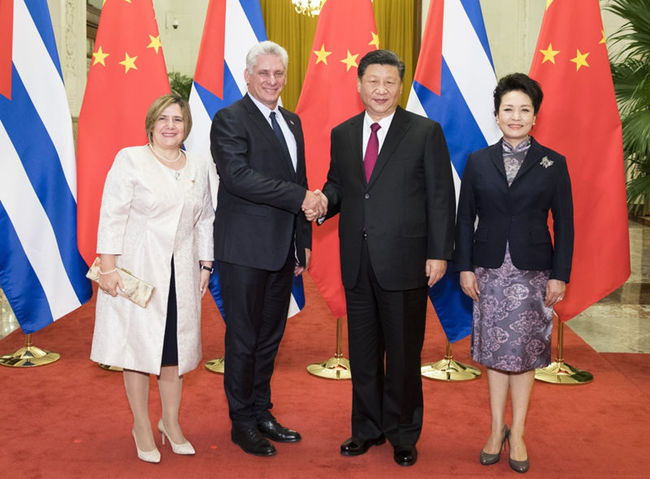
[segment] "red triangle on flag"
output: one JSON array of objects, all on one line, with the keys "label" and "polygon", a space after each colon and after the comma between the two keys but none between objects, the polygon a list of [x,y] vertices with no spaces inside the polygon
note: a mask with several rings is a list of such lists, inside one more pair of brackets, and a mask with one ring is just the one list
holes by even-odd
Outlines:
[{"label": "red triangle on flag", "polygon": [[0,94],[11,100],[12,65],[12,51],[13,29],[13,0],[0,0]]}]

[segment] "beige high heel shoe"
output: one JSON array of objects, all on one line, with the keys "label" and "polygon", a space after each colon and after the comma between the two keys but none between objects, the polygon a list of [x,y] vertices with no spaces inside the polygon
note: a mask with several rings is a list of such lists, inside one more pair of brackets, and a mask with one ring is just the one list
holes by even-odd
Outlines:
[{"label": "beige high heel shoe", "polygon": [[166,431],[163,422],[161,418],[158,423],[158,429],[161,433],[163,446],[165,443],[165,438],[166,436],[171,446],[172,450],[175,454],[184,455],[195,455],[195,450],[189,441],[185,441],[184,443],[175,443],[170,437]]},{"label": "beige high heel shoe", "polygon": [[134,429],[132,430],[132,434],[136,445],[137,455],[139,459],[145,462],[152,463],[160,463],[161,457],[159,450],[156,448],[150,451],[143,451],[138,447]]}]

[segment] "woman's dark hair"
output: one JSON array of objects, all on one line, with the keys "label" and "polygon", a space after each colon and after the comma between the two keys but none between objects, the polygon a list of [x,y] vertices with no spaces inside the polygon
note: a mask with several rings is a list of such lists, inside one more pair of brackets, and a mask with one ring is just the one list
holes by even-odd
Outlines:
[{"label": "woman's dark hair", "polygon": [[533,106],[535,116],[538,112],[543,98],[543,93],[539,83],[523,73],[512,73],[501,78],[498,83],[494,91],[494,101],[495,115],[498,114],[502,98],[505,94],[514,91],[520,91],[526,94],[531,99]]},{"label": "woman's dark hair", "polygon": [[365,73],[367,67],[372,64],[389,65],[394,66],[398,69],[400,80],[403,80],[405,70],[405,66],[396,53],[390,50],[373,50],[363,56],[359,63],[357,72],[358,74],[358,79],[361,79]]}]

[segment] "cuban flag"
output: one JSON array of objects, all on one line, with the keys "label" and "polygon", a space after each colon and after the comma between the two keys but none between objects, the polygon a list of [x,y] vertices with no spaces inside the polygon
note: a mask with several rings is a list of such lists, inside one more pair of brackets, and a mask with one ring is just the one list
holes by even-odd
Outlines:
[{"label": "cuban flag", "polygon": [[77,308],[91,298],[92,288],[85,276],[87,268],[77,249],[76,224],[76,170],[72,124],[48,8],[46,0],[0,0],[0,183],[0,284],[23,331],[27,334],[37,331]]},{"label": "cuban flag", "polygon": [[[407,106],[408,110],[430,118],[441,124],[449,148],[457,201],[460,189],[460,182],[468,154],[498,141],[501,135],[494,118],[493,95],[496,79],[479,0],[433,0],[430,5],[419,58]],[[445,277],[429,290],[429,295],[449,342],[455,342],[470,334],[472,318],[472,300],[462,292],[459,282],[459,273],[450,261]]]},{"label": "cuban flag", "polygon": [[[213,116],[221,109],[242,98],[247,91],[244,75],[246,54],[253,45],[267,39],[261,8],[258,0],[210,0],[207,12],[194,80],[189,99],[193,122],[192,130],[185,143],[187,149],[210,157],[210,130]],[[305,301],[302,276],[294,277],[288,317],[296,314],[304,307]],[[222,315],[223,311],[218,275],[216,269],[210,280],[210,291]],[[218,180],[216,174],[211,180],[214,207],[216,208],[216,195]]]}]

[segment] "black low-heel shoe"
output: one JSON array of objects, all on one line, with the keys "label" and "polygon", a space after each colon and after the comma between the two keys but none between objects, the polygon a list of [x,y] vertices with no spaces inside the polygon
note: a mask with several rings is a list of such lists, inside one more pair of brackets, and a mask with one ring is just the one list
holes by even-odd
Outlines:
[{"label": "black low-heel shoe", "polygon": [[505,448],[505,444],[510,432],[507,426],[504,424],[504,436],[501,445],[501,447],[498,453],[494,454],[487,453],[482,450],[480,454],[480,463],[483,465],[491,465],[499,462],[501,453]]}]

